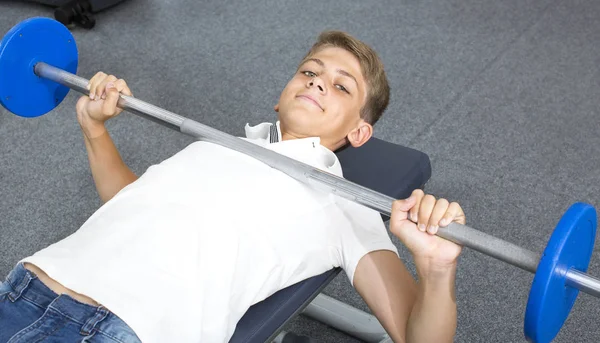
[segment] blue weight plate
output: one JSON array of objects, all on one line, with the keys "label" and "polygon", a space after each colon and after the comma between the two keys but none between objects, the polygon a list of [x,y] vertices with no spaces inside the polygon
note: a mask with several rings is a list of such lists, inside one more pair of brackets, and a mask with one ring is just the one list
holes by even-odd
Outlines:
[{"label": "blue weight plate", "polygon": [[549,342],[557,335],[568,316],[576,300],[579,290],[565,285],[567,271],[571,268],[586,272],[592,255],[596,233],[597,219],[596,212],[593,206],[582,203],[574,203],[563,216],[556,227],[540,260],[531,288],[525,315],[525,324],[524,329],[526,338],[531,342],[544,343]]},{"label": "blue weight plate", "polygon": [[60,104],[68,92],[69,88],[49,80],[38,77],[34,72],[34,67],[37,62],[43,62],[75,74],[78,66],[78,53],[75,41],[69,30],[61,23],[49,18],[37,17],[23,21],[15,26],[5,35],[0,43],[0,104],[14,114],[25,117],[35,117],[40,116],[50,111]]}]

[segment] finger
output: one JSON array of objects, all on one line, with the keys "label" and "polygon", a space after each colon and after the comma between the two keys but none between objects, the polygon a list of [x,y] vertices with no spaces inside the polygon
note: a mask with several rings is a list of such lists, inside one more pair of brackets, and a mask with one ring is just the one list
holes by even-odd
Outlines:
[{"label": "finger", "polygon": [[411,195],[408,199],[395,200],[392,204],[392,214],[395,220],[406,220],[408,217],[408,212],[416,203],[416,197]]},{"label": "finger", "polygon": [[98,72],[90,79],[89,86],[89,96],[91,100],[95,100],[97,92],[98,84],[107,76],[106,74],[102,72]]},{"label": "finger", "polygon": [[98,86],[98,93],[99,98],[104,99],[106,99],[106,86],[108,83],[112,83],[114,88],[114,82],[118,79],[113,75],[109,75],[101,81]]},{"label": "finger", "polygon": [[105,88],[106,92],[106,98],[102,106],[102,113],[106,116],[114,116],[117,112],[117,103],[119,99],[119,93],[112,82],[107,84]]},{"label": "finger", "polygon": [[126,82],[122,79],[119,79],[114,82],[115,87],[119,93],[126,95],[131,96],[132,96],[132,93],[129,88]]},{"label": "finger", "polygon": [[424,196],[420,204],[419,209],[418,216],[418,220],[417,224],[420,231],[425,232],[432,212],[436,202],[436,198],[429,194]]},{"label": "finger", "polygon": [[409,217],[410,220],[416,223],[418,220],[418,215],[421,201],[425,194],[424,194],[423,190],[419,189],[416,189],[412,192],[411,197],[414,196],[416,200],[416,202],[412,209],[411,209]]},{"label": "finger", "polygon": [[455,202],[450,203],[446,212],[442,219],[440,220],[439,224],[442,228],[454,221],[460,224],[465,224],[466,219],[463,211],[460,205]]},{"label": "finger", "polygon": [[[114,85],[117,91],[121,94],[132,96],[132,94],[126,82],[122,79],[119,79],[114,82]],[[116,110],[116,114],[120,114],[122,111],[122,109],[118,107],[117,106]],[[118,102],[117,105],[118,106]]]},{"label": "finger", "polygon": [[432,211],[428,224],[427,228],[427,232],[431,234],[436,234],[439,227],[439,223],[445,214],[446,214],[449,207],[449,202],[445,199],[442,198],[437,200]]}]

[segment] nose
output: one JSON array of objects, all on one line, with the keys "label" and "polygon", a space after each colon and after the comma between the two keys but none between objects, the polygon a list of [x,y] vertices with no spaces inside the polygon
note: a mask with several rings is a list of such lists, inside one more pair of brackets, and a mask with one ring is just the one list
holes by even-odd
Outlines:
[{"label": "nose", "polygon": [[316,77],[315,77],[308,82],[307,86],[308,88],[317,87],[320,92],[324,94],[325,93],[325,89],[323,81],[320,78]]}]

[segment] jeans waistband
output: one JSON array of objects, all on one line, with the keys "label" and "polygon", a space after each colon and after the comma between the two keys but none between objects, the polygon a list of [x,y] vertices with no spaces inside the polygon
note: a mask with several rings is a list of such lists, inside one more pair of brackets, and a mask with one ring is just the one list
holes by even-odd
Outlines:
[{"label": "jeans waistband", "polygon": [[22,297],[44,308],[50,308],[58,312],[73,321],[82,325],[81,332],[84,335],[89,335],[94,329],[118,340],[126,342],[135,341],[140,341],[131,328],[118,317],[103,306],[97,307],[79,302],[66,294],[58,295],[39,280],[35,274],[25,268],[22,263],[18,263],[15,267],[9,274],[6,280],[11,286],[12,290],[8,295],[8,299],[13,302]]},{"label": "jeans waistband", "polygon": [[46,308],[59,296],[39,280],[35,274],[26,269],[22,263],[18,263],[15,267],[9,274],[6,279],[12,288],[12,292],[8,294],[8,298],[13,302],[20,298],[27,289],[27,299],[42,307]]}]

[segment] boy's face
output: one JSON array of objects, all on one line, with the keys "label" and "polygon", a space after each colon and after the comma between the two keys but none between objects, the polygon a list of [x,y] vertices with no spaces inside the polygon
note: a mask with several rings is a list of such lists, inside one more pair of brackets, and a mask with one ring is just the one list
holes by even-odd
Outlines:
[{"label": "boy's face", "polygon": [[296,138],[321,137],[321,144],[334,151],[349,142],[354,146],[360,146],[372,136],[372,126],[360,119],[360,111],[366,100],[367,89],[358,60],[353,54],[341,48],[327,47],[312,55],[301,65],[296,73],[283,90],[275,110],[279,112],[279,118],[284,139]]}]

